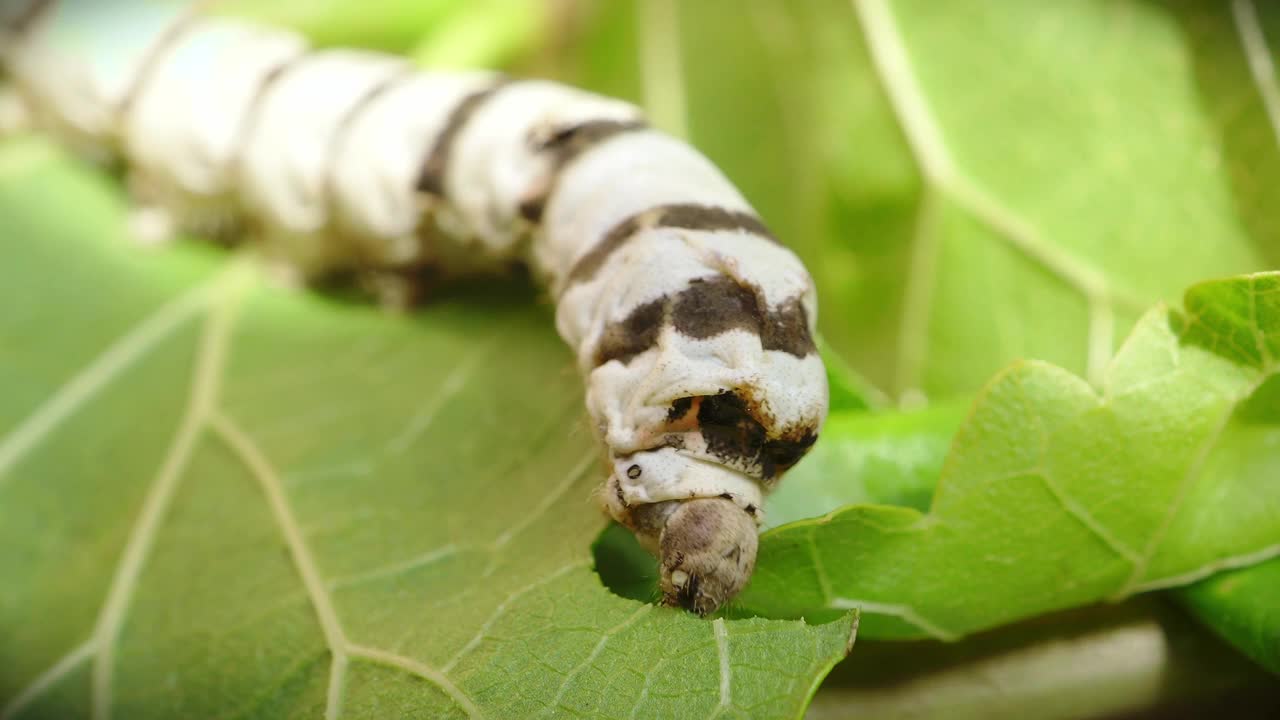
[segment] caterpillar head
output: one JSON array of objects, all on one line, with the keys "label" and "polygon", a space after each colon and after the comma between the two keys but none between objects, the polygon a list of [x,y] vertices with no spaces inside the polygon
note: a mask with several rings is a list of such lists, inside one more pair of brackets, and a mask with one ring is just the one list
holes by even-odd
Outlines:
[{"label": "caterpillar head", "polygon": [[664,605],[683,608],[701,616],[715,612],[722,604],[736,595],[745,587],[753,572],[758,548],[758,532],[754,518],[732,501],[717,497],[655,503],[638,507],[634,515],[638,537],[655,550],[660,559],[660,586]]},{"label": "caterpillar head", "polygon": [[603,498],[608,511],[618,520],[632,529],[643,546],[660,558],[663,604],[684,608],[703,616],[713,612],[745,587],[754,569],[758,545],[761,492],[758,482],[736,470],[687,455],[672,448],[660,448],[617,459]]},{"label": "caterpillar head", "polygon": [[753,518],[731,501],[719,498],[681,501],[668,518],[659,540],[661,564],[660,586],[665,605],[682,607],[699,615],[712,613],[743,589],[753,573],[758,546],[758,532]]}]

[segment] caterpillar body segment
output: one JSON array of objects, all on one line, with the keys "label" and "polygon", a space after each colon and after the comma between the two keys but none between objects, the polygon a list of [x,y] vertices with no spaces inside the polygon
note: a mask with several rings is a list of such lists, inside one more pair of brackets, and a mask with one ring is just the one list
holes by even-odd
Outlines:
[{"label": "caterpillar body segment", "polygon": [[[155,63],[144,82],[138,83],[118,124],[119,153],[127,160],[132,193],[143,209],[168,213],[171,227],[227,240],[248,230],[240,222],[254,211],[244,204],[247,197],[266,205],[273,198],[259,195],[241,183],[257,178],[244,163],[280,160],[293,145],[278,149],[266,159],[248,153],[244,144],[254,137],[253,119],[266,95],[261,90],[307,53],[307,44],[299,37],[226,20],[209,23],[191,23]],[[306,181],[299,178],[298,209],[261,217],[264,224],[277,217],[290,219],[315,208],[316,200],[305,197]],[[273,246],[294,234],[280,222],[271,236]],[[307,265],[309,253],[298,252],[295,264]],[[317,123],[309,123],[298,130],[312,130]],[[281,166],[276,173],[290,173],[289,166]]]},{"label": "caterpillar body segment", "polygon": [[[351,249],[363,264],[373,267],[405,267],[429,261],[422,231],[441,205],[438,196],[427,196],[416,189],[423,165],[448,121],[448,112],[423,112],[423,108],[454,108],[466,98],[496,85],[501,79],[490,73],[414,73],[396,80],[365,101],[363,110],[351,117],[333,149],[330,192],[334,205],[332,210],[338,223],[335,233],[351,239]],[[461,266],[463,258],[448,258],[441,241],[433,250],[438,262]]]},{"label": "caterpillar body segment", "polygon": [[306,55],[284,69],[260,98],[257,110],[248,120],[239,153],[240,199],[246,213],[262,222],[257,234],[273,257],[296,268],[303,277],[319,277],[354,261],[352,249],[337,233],[337,170],[332,160],[332,148],[337,145],[347,120],[370,96],[409,71],[407,64],[397,58],[355,51],[328,50]]},{"label": "caterpillar body segment", "polygon": [[[18,83],[28,103],[34,125],[57,136],[64,143],[92,159],[105,160],[116,155],[116,128],[121,110],[152,56],[153,40],[175,27],[174,9],[140,4],[138,12],[122,15],[118,3],[44,0],[0,0],[0,57],[8,74]],[[145,42],[132,42],[136,38],[146,38]]]},{"label": "caterpillar body segment", "polygon": [[139,201],[183,231],[241,236],[306,280],[337,273],[358,275],[393,298],[412,292],[412,277],[423,268],[454,274],[480,273],[517,262],[528,264],[556,301],[556,324],[585,377],[587,408],[609,457],[609,474],[599,494],[605,509],[661,558],[664,602],[709,614],[743,588],[753,570],[765,495],[814,443],[828,409],[825,373],[813,341],[816,299],[812,280],[798,258],[772,235],[739,191],[713,164],[689,145],[650,128],[636,106],[550,82],[512,79],[485,72],[426,72],[392,56],[353,50],[313,50],[290,32],[148,4],[0,0],[4,63],[34,122],[83,149],[122,160]]}]

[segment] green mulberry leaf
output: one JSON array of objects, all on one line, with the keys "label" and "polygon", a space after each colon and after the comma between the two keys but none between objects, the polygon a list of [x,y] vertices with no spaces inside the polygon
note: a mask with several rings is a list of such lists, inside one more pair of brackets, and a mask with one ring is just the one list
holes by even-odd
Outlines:
[{"label": "green mulberry leaf", "polygon": [[0,242],[6,250],[0,299],[0,504],[0,712],[6,717],[337,717],[529,717],[570,713],[606,717],[795,717],[851,642],[852,616],[821,626],[763,619],[710,621],[610,594],[593,571],[589,547],[606,523],[591,497],[601,478],[594,438],[583,422],[581,382],[543,307],[526,288],[497,284],[448,292],[410,317],[316,295],[270,289],[249,258],[229,260],[195,244],[149,253],[123,238],[123,206],[109,181],[29,140],[0,146]]},{"label": "green mulberry leaf", "polygon": [[1276,373],[1280,347],[1280,272],[1198,284],[1187,292],[1185,313],[1158,308],[1148,313],[1118,352],[1098,390],[1063,369],[1041,362],[1018,362],[997,376],[978,398],[955,437],[928,512],[906,507],[853,506],[775,529],[763,538],[758,574],[742,599],[746,607],[779,615],[812,615],[821,609],[860,608],[866,613],[864,631],[869,637],[955,637],[1023,617],[1150,589],[1183,585],[1223,568],[1254,563],[1280,553],[1279,426],[1255,424],[1255,393]]}]

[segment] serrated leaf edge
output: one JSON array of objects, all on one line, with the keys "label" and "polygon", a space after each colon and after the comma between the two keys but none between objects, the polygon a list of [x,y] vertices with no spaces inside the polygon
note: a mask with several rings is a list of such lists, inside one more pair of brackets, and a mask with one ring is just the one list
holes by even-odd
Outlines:
[{"label": "serrated leaf edge", "polygon": [[[1239,391],[1202,445],[1179,486],[1177,497],[1139,556],[1110,541],[1110,536],[1097,533],[1096,521],[1086,512],[1078,514],[1065,502],[1071,497],[1058,492],[1051,483],[1047,486],[1066,511],[1133,567],[1130,577],[1108,599],[1115,602],[1141,592],[1172,587],[1196,581],[1221,570],[1240,568],[1280,556],[1280,543],[1239,555],[1217,558],[1191,571],[1174,576],[1144,580],[1143,575],[1189,489],[1194,483],[1237,407],[1280,369],[1270,354],[1264,354],[1258,376]],[[927,636],[944,641],[960,639],[965,634],[951,631],[928,619],[910,605],[877,602],[834,595],[812,531],[853,510],[871,508],[909,513],[917,519],[903,531],[921,530],[935,522],[931,505],[929,513],[894,505],[854,504],[836,508],[819,517],[800,520],[770,529],[765,535],[805,526],[810,529],[806,541],[826,608],[844,610],[851,609],[894,617],[914,626]],[[1076,375],[1052,363],[1036,360],[1016,360],[995,374],[976,395],[960,427],[970,424],[977,410],[992,390],[1010,374],[1028,367],[1039,367],[1063,374],[1083,383]],[[1189,288],[1183,297],[1189,298],[1198,288],[1247,278],[1252,291],[1259,277],[1280,277],[1280,270],[1204,281]],[[1111,390],[1104,382],[1101,391],[1085,382],[1093,400],[1103,404],[1111,401]],[[949,475],[954,456],[954,447],[943,465],[939,487]],[[1171,311],[1165,303],[1158,303],[1147,313],[1168,315]],[[1125,353],[1127,338],[1117,354]],[[1256,326],[1256,301],[1252,319]]]}]

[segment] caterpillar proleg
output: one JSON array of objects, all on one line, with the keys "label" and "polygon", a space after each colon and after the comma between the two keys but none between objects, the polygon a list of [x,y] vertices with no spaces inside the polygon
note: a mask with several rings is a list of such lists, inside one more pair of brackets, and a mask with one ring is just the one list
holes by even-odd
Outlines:
[{"label": "caterpillar proleg", "polygon": [[828,409],[826,375],[813,341],[816,307],[814,283],[797,256],[778,241],[732,183],[691,145],[650,128],[636,106],[554,83],[509,78],[489,72],[425,72],[394,56],[351,50],[314,50],[291,32],[152,3],[3,0],[3,63],[32,123],[93,156],[121,163],[136,201],[165,227],[258,244],[265,255],[307,281],[338,273],[355,275],[389,302],[402,302],[421,269],[464,275],[519,262],[527,265],[556,302],[556,329],[575,354],[586,385],[586,406],[610,461],[600,497],[607,512],[660,558],[664,603],[707,615],[741,590],[754,569],[764,496],[814,443]]}]

